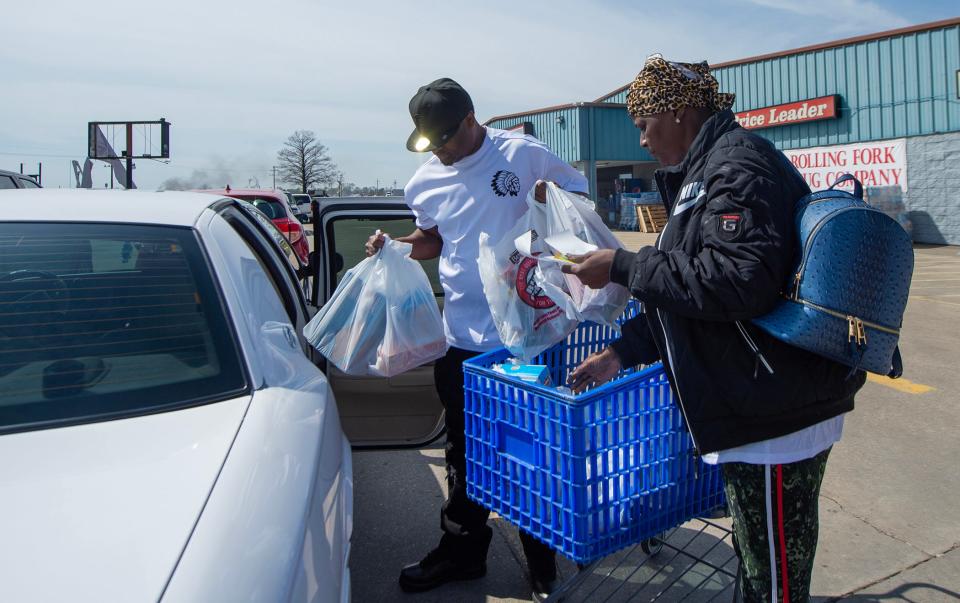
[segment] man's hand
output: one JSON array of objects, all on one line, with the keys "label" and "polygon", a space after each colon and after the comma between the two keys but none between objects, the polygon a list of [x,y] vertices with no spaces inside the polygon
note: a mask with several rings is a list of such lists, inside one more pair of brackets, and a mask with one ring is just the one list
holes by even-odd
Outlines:
[{"label": "man's hand", "polygon": [[378,231],[369,238],[365,245],[365,249],[367,257],[373,256],[383,247],[385,240],[385,233]]},{"label": "man's hand", "polygon": [[568,385],[576,394],[591,386],[601,385],[612,379],[622,369],[620,359],[613,348],[608,347],[600,352],[591,355],[568,376]]},{"label": "man's hand", "polygon": [[573,274],[586,286],[593,289],[600,289],[610,282],[610,271],[615,253],[614,249],[601,249],[582,256],[576,256],[571,258],[576,264],[564,264],[561,268],[564,273]]},{"label": "man's hand", "polygon": [[[542,180],[538,180],[534,189],[534,195],[535,201],[542,203],[546,203],[546,187],[547,181]],[[587,193],[578,191],[573,191],[573,193],[582,197],[590,199]],[[555,185],[559,186],[556,182],[550,181]]]},{"label": "man's hand", "polygon": [[547,181],[542,180],[538,180],[535,185],[534,192],[534,197],[536,202],[542,203],[546,203],[546,189]]}]

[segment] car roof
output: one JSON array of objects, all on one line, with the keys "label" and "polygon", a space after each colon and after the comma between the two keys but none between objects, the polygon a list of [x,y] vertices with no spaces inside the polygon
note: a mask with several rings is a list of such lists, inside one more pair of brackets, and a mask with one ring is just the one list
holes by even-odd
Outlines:
[{"label": "car roof", "polygon": [[33,179],[31,176],[17,172],[0,169],[0,175],[10,176],[23,177]]},{"label": "car roof", "polygon": [[225,189],[204,189],[195,191],[210,194],[215,194],[232,197],[247,196],[258,196],[267,198],[271,198],[282,201],[286,199],[286,195],[283,191],[268,189],[238,189],[232,188],[228,191]]},{"label": "car roof", "polygon": [[363,205],[393,207],[400,206],[407,207],[403,196],[389,196],[391,197],[381,196],[374,197],[368,196],[358,196],[354,197],[316,197],[322,200],[323,207],[338,206]]},{"label": "car roof", "polygon": [[26,179],[32,181],[36,183],[36,179],[33,176],[17,172],[5,170],[0,169],[0,175],[21,178]]},{"label": "car roof", "polygon": [[93,189],[17,189],[3,191],[0,195],[0,219],[7,221],[92,222],[111,222],[181,226],[193,226],[203,211],[223,197],[191,192],[157,192]]}]

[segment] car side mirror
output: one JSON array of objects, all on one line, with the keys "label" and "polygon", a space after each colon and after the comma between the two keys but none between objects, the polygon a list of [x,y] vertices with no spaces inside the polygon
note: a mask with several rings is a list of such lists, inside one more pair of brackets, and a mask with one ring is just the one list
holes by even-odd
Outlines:
[{"label": "car side mirror", "polygon": [[344,265],[344,258],[339,252],[335,252],[332,261],[333,273],[339,273],[343,269]]}]

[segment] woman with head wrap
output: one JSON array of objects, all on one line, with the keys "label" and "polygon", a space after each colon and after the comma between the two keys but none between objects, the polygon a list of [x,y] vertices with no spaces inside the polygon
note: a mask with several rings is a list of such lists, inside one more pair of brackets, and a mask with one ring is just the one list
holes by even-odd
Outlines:
[{"label": "woman with head wrap", "polygon": [[706,63],[675,63],[654,54],[647,61],[628,91],[627,107],[645,147],[663,166],[654,176],[669,219],[655,246],[635,252],[603,250],[584,256],[579,264],[565,269],[596,289],[612,281],[627,287],[643,304],[644,312],[624,325],[622,338],[585,361],[570,377],[575,391],[611,379],[620,368],[662,360],[698,453],[706,463],[721,464],[743,571],[737,587],[744,601],[807,601],[818,532],[818,495],[830,448],[841,436],[844,414],[853,408],[854,396],[866,379],[862,371],[849,378],[849,367],[785,344],[752,327],[750,319],[771,311],[789,277],[798,246],[793,225],[793,204],[810,191],[802,177],[769,141],[740,127],[731,111],[734,95],[720,93]]}]

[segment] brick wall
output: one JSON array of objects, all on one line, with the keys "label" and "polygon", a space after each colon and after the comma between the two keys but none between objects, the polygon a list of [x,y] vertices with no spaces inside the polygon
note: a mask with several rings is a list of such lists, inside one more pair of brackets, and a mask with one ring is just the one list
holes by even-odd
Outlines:
[{"label": "brick wall", "polygon": [[907,190],[905,203],[912,226],[914,241],[921,243],[960,245],[960,133],[954,133],[907,138]]}]

